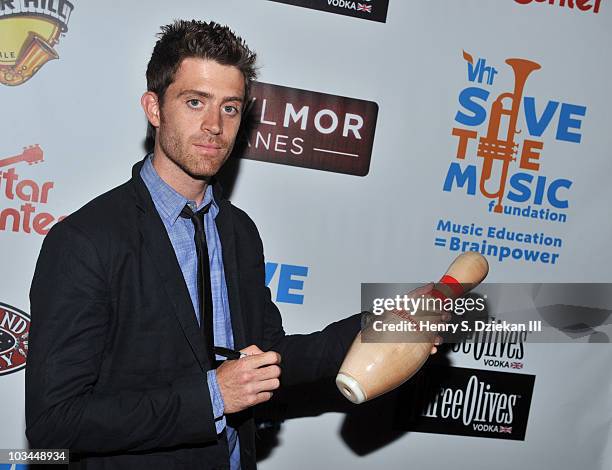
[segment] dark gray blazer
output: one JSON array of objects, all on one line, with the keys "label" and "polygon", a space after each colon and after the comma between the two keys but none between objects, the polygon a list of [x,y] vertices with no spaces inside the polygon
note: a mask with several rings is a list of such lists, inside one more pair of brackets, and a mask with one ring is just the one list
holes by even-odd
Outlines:
[{"label": "dark gray blazer", "polygon": [[[205,372],[210,368],[188,291],[166,231],[140,175],[142,161],[134,166],[131,180],[101,196],[54,226],[44,240],[30,291],[31,321],[26,376],[26,433],[32,448],[69,448],[79,462],[79,469],[189,469],[228,468],[227,440],[216,433]],[[322,331],[307,335],[285,335],[278,310],[265,286],[263,246],[255,225],[245,213],[222,198],[217,186],[214,193],[221,209],[216,220],[222,246],[235,346],[237,350],[255,343],[263,350],[275,350],[282,355],[281,387],[334,376],[360,325],[359,314],[332,324]],[[253,409],[227,417],[239,431],[242,469],[255,469],[255,453]]]}]

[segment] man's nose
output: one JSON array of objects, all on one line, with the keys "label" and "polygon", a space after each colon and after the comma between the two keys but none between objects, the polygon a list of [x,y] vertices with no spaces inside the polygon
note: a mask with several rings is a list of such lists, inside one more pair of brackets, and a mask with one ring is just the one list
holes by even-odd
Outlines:
[{"label": "man's nose", "polygon": [[205,112],[201,124],[201,129],[215,135],[221,134],[222,130],[222,121],[220,111],[217,109],[210,109]]}]

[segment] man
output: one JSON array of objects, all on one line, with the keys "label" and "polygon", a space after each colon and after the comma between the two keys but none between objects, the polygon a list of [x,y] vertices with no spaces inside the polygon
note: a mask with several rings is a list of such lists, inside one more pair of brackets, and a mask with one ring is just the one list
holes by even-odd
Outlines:
[{"label": "man", "polygon": [[[255,73],[255,55],[230,29],[211,22],[179,21],[164,28],[147,68],[147,90],[140,102],[156,136],[153,153],[134,166],[130,181],[95,199],[54,227],[43,242],[30,293],[32,318],[26,379],[26,411],[27,435],[33,448],[69,448],[83,468],[167,469],[224,468],[255,468],[253,406],[269,400],[279,385],[294,385],[334,376],[361,323],[357,314],[310,335],[284,335],[280,315],[265,286],[263,247],[255,225],[247,215],[223,198],[213,178],[231,153]],[[219,362],[212,345],[243,351],[245,357]]]}]

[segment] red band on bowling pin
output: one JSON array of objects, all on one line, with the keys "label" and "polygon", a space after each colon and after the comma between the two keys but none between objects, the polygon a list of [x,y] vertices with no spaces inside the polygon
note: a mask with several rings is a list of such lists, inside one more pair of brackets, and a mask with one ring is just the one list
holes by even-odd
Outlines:
[{"label": "red band on bowling pin", "polygon": [[458,297],[464,294],[464,289],[460,282],[453,277],[448,275],[444,275],[439,282],[450,288],[457,297]]},{"label": "red band on bowling pin", "polygon": [[[463,295],[464,291],[463,286],[453,277],[448,275],[444,275],[439,282],[439,284],[443,284],[451,290],[456,297]],[[446,300],[448,297],[443,293],[437,289],[433,288],[429,295],[442,300]]]}]

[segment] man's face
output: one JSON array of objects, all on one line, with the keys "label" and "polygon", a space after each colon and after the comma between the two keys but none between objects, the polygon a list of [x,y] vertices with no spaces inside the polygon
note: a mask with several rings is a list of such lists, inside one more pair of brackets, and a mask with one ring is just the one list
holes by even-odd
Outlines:
[{"label": "man's face", "polygon": [[174,80],[166,90],[160,112],[160,120],[156,138],[163,153],[183,171],[193,178],[206,179],[216,174],[231,153],[240,124],[245,85],[243,76],[239,69],[233,66],[222,65],[214,61],[196,58],[187,58],[181,63]]}]

